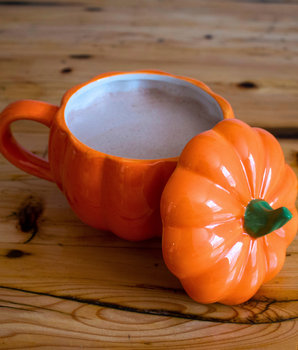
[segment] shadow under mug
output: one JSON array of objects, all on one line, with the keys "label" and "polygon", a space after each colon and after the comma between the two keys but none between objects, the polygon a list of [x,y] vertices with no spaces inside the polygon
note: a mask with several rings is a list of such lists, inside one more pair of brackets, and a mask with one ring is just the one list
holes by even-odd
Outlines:
[{"label": "shadow under mug", "polygon": [[[87,82],[74,87],[64,94],[60,108],[43,102],[28,100],[23,100],[15,102],[6,107],[0,115],[0,150],[4,157],[17,167],[33,175],[56,183],[67,199],[71,208],[82,221],[97,229],[108,230],[125,239],[138,241],[162,235],[162,224],[160,214],[160,200],[164,187],[175,168],[180,154],[187,142],[197,134],[213,127],[221,120],[234,117],[232,109],[228,102],[214,93],[203,83],[194,79],[172,75],[161,71],[146,70],[131,72],[112,72],[99,75]],[[48,148],[49,162],[28,151],[18,144],[11,133],[10,123],[22,119],[31,120],[42,123],[50,128],[49,144]]]}]

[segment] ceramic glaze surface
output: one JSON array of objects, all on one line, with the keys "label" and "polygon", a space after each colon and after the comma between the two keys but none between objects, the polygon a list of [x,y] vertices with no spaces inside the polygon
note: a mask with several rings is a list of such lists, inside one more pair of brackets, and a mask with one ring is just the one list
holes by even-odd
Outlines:
[{"label": "ceramic glaze surface", "polygon": [[[217,302],[235,305],[246,301],[254,295],[262,284],[272,279],[282,268],[285,258],[286,249],[296,235],[297,229],[297,212],[295,208],[297,189],[297,180],[294,172],[285,162],[283,153],[277,140],[270,134],[262,129],[252,128],[238,120],[225,120],[216,125],[213,129],[198,135],[188,143],[182,153],[177,167],[164,189],[161,202],[161,213],[164,227],[163,234],[163,256],[168,267],[180,280],[187,293],[198,302],[205,303]],[[285,207],[291,212],[286,214],[290,220],[283,226],[265,235],[255,239],[244,230],[244,217],[247,206],[255,199],[266,201],[265,209]],[[269,226],[275,228],[269,221]]]},{"label": "ceramic glaze surface", "polygon": [[[55,182],[66,197],[72,209],[83,222],[97,229],[108,230],[125,239],[138,241],[161,235],[162,231],[162,224],[160,216],[160,198],[165,185],[177,165],[178,157],[154,159],[148,160],[141,160],[117,157],[88,147],[72,134],[65,120],[65,112],[70,106],[73,111],[90,105],[90,101],[94,100],[94,86],[102,86],[108,81],[124,81],[132,77],[135,85],[137,76],[147,80],[161,80],[181,85],[183,92],[186,86],[191,93],[189,98],[193,98],[193,91],[197,91],[199,95],[199,101],[210,111],[215,108],[218,121],[222,118],[233,118],[233,112],[230,105],[223,99],[214,93],[204,84],[194,79],[174,76],[167,73],[155,71],[141,71],[129,73],[119,72],[102,74],[87,82],[70,89],[63,97],[60,108],[38,101],[18,101],[6,107],[0,115],[0,152],[13,164],[33,175]],[[10,125],[13,121],[21,119],[34,120],[50,127],[50,134],[48,151],[49,155],[49,162],[27,151],[17,143],[10,131]],[[87,115],[86,124],[82,124],[85,131],[89,129],[89,121]],[[202,96],[207,99],[203,102]]]},{"label": "ceramic glaze surface", "polygon": [[72,134],[84,144],[98,151],[120,157],[139,159],[158,159],[175,157],[179,156],[185,145],[190,139],[199,133],[210,129],[223,119],[222,112],[217,101],[200,88],[188,82],[172,77],[153,74],[125,74],[119,80],[119,76],[102,79],[91,84],[77,91],[68,101],[65,111],[66,122]]}]

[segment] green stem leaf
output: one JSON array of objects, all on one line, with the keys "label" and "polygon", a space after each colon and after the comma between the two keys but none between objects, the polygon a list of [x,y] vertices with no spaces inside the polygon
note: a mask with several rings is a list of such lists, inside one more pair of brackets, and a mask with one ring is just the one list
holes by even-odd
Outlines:
[{"label": "green stem leaf", "polygon": [[290,220],[292,219],[292,215],[290,211],[285,207],[281,207],[274,210],[266,201],[258,199],[253,199],[248,205],[245,212],[244,221],[244,228],[247,233],[254,238],[258,238],[266,235],[273,231],[278,229],[286,224]]}]

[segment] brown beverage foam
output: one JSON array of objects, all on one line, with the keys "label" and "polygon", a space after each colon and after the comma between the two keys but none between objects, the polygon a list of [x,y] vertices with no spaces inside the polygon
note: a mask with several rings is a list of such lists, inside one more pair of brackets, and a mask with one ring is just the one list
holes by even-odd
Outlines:
[{"label": "brown beverage foam", "polygon": [[138,159],[154,159],[174,157],[179,156],[187,142],[196,135],[211,128],[223,118],[210,109],[210,103],[193,91],[189,93],[190,88],[183,86],[172,86],[172,84],[151,84],[147,86],[146,85],[125,91],[103,92],[99,94],[88,104],[69,111],[67,118],[67,123],[71,131],[81,142],[94,149],[115,156]]}]

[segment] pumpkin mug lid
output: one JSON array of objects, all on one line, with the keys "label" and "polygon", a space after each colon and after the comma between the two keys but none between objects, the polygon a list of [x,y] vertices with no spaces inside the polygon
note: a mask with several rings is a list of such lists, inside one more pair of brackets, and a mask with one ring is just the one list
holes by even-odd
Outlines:
[{"label": "pumpkin mug lid", "polygon": [[297,190],[297,179],[293,170],[286,164],[282,150],[277,140],[268,132],[259,128],[252,128],[242,121],[236,119],[222,120],[212,129],[195,136],[185,147],[179,159],[177,167],[164,188],[161,203],[161,214],[163,225],[163,233],[162,244],[164,260],[171,272],[179,278],[188,295],[198,302],[205,303],[217,302],[234,305],[247,301],[256,293],[260,286],[273,278],[282,268],[285,258],[286,249],[295,237],[297,229],[297,212],[295,206]]}]

